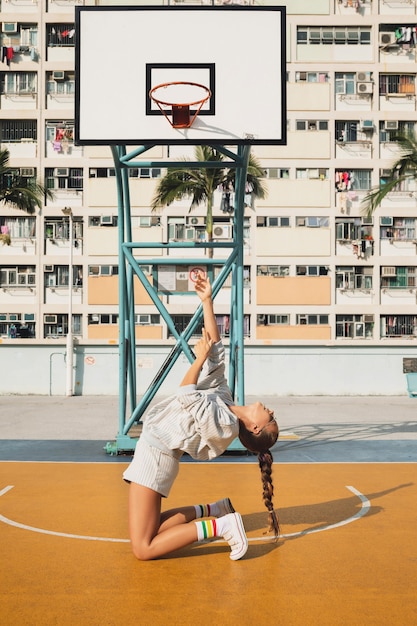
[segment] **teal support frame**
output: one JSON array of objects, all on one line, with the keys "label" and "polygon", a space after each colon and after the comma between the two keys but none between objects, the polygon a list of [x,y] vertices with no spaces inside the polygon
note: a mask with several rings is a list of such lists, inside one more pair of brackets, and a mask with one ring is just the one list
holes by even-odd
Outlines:
[{"label": "teal support frame", "polygon": [[[113,146],[112,151],[116,175],[118,211],[119,301],[119,427],[115,442],[108,442],[105,447],[106,453],[115,454],[134,451],[137,439],[128,435],[132,426],[138,423],[182,352],[191,364],[195,358],[188,342],[202,318],[202,305],[198,307],[186,328],[179,334],[168,311],[158,296],[157,290],[141,269],[141,265],[165,265],[191,264],[213,266],[223,263],[222,269],[212,285],[214,299],[231,273],[232,279],[230,310],[229,356],[229,386],[237,404],[244,404],[245,393],[244,380],[244,303],[243,292],[244,228],[244,208],[245,190],[250,151],[250,145],[239,145],[236,153],[221,145],[214,148],[229,159],[217,162],[167,161],[154,161],[136,160],[154,146],[144,145],[128,153],[125,146]],[[153,168],[157,167],[210,168],[235,168],[235,207],[233,221],[233,240],[229,242],[198,242],[140,243],[132,241],[132,230],[129,179],[129,168]],[[137,391],[134,280],[136,275],[170,330],[176,342],[151,383],[138,402]],[[195,248],[197,256],[184,258],[164,256],[152,258],[152,249],[167,250],[171,248]],[[228,252],[227,258],[221,260],[198,256],[199,251],[210,248],[223,249]],[[149,258],[140,257],[140,262],[134,257],[137,249],[150,249]],[[237,439],[228,449],[243,449]]]}]

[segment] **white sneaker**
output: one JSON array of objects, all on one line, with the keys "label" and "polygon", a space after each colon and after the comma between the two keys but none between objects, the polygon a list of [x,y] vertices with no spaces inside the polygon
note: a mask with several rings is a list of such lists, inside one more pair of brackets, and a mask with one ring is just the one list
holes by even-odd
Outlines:
[{"label": "white sneaker", "polygon": [[217,510],[218,513],[216,517],[222,517],[226,515],[231,513],[235,513],[235,510],[229,498],[225,498],[225,499],[217,501],[215,504],[216,504]]},{"label": "white sneaker", "polygon": [[231,548],[230,559],[233,560],[239,560],[246,554],[248,547],[248,543],[242,519],[239,513],[236,512],[226,515],[224,519],[227,524],[227,530],[224,532],[223,537],[229,544]]}]

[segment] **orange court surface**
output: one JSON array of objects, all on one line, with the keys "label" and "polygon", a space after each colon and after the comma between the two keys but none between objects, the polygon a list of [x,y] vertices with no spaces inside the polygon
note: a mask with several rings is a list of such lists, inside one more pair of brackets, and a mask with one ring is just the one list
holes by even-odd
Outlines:
[{"label": "orange court surface", "polygon": [[[281,536],[276,544],[265,532],[267,514],[261,499],[260,473],[254,456],[232,455],[211,463],[181,462],[179,477],[164,508],[210,502],[227,495],[242,515],[249,539],[249,550],[241,561],[231,562],[228,545],[221,540],[195,545],[158,561],[140,562],[132,556],[127,536],[127,486],[120,477],[130,458],[104,456],[102,461],[34,460],[11,441],[10,446],[16,459],[8,458],[4,433],[0,442],[0,508],[1,578],[0,623],[5,626],[193,625],[348,626],[388,625],[409,626],[417,624],[417,557],[416,524],[417,481],[415,457],[415,422],[402,413],[402,426],[407,447],[390,462],[374,461],[378,455],[372,444],[396,446],[401,434],[387,441],[385,417],[368,427],[366,436],[342,423],[346,446],[364,443],[370,461],[345,461],[341,448],[336,449],[340,460],[316,461],[312,433],[305,419],[291,420],[291,406],[281,407],[284,425],[281,440],[274,449],[275,504],[280,516]],[[313,407],[305,402],[298,410],[313,412]],[[329,450],[336,442],[320,440]],[[302,463],[295,454],[301,451],[306,458]],[[406,410],[415,410],[411,400]],[[292,448],[295,462],[287,454]]]}]

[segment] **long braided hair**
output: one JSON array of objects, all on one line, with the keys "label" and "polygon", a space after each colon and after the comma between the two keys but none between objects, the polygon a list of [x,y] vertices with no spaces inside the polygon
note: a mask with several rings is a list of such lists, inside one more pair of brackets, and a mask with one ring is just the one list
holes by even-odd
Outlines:
[{"label": "long braided hair", "polygon": [[279,433],[278,423],[275,420],[266,425],[258,435],[248,430],[239,419],[239,438],[242,444],[250,451],[257,454],[261,476],[263,491],[263,500],[265,505],[268,510],[268,532],[274,532],[276,540],[278,538],[280,530],[278,517],[274,509],[273,500],[274,489],[272,479],[272,468],[273,458],[270,449],[278,439]]}]

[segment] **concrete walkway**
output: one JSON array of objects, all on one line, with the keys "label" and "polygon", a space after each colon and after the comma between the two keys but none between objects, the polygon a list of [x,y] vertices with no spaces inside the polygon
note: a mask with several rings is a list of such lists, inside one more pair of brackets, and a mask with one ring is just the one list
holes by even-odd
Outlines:
[{"label": "concrete walkway", "polygon": [[[274,447],[275,461],[284,462],[417,462],[417,401],[404,396],[285,397],[272,396],[261,399],[267,406],[275,410],[281,430],[279,443]],[[115,440],[118,430],[118,398],[114,396],[76,396],[72,397],[26,396],[0,396],[0,460],[58,460],[119,461],[118,457],[107,455],[103,450],[104,443]],[[247,403],[253,402],[256,397],[247,397]],[[219,459],[223,462],[230,458],[223,456]],[[239,460],[244,462],[245,456],[239,455]],[[254,460],[249,456],[246,460]]]}]

